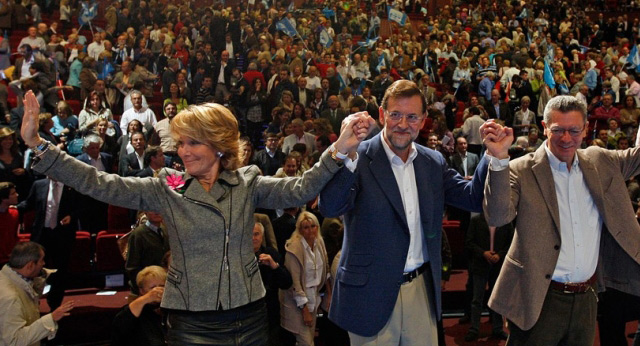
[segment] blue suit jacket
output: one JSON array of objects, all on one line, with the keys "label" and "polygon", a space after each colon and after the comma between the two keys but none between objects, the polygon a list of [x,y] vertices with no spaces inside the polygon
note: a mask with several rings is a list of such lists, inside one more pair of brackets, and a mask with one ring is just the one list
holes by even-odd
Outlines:
[{"label": "blue suit jacket", "polygon": [[[112,156],[109,154],[101,151],[100,156],[102,163],[104,166],[107,173],[113,173],[112,170]],[[75,158],[83,162],[88,165],[92,165],[91,164],[88,154],[84,153]]]},{"label": "blue suit jacket", "polygon": [[[325,217],[334,217],[344,214],[345,230],[341,257],[336,277],[329,318],[342,328],[362,336],[371,336],[377,334],[389,319],[396,301],[401,284],[410,240],[410,235],[399,189],[389,161],[381,142],[381,133],[370,140],[363,142],[358,149],[359,158],[355,172],[343,169],[337,173],[320,194],[320,210]],[[415,144],[418,154],[413,163],[418,191],[422,228],[424,232],[434,285],[436,316],[441,315],[441,294],[440,290],[442,218],[445,203],[466,210],[480,212],[482,208],[483,191],[488,165],[486,159],[481,160],[472,181],[466,181],[454,170],[449,168],[444,158],[440,153],[419,145]]]}]

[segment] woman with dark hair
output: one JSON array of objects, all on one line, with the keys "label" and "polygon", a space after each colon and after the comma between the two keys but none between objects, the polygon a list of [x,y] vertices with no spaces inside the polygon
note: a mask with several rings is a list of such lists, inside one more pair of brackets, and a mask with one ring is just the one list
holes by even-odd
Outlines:
[{"label": "woman with dark hair", "polygon": [[174,103],[176,105],[178,113],[187,108],[188,107],[188,103],[186,98],[182,97],[180,93],[180,89],[178,83],[172,82],[169,87],[169,92],[170,96],[164,100],[163,106],[170,102]]},{"label": "woman with dark hair", "polygon": [[263,114],[264,110],[263,105],[267,99],[266,89],[260,78],[256,78],[252,81],[252,85],[248,93],[246,102],[247,110],[247,134],[251,141],[256,147],[260,145],[262,138],[262,133],[265,120]]},{"label": "woman with dark hair", "polygon": [[16,190],[19,194],[19,200],[22,201],[28,196],[33,179],[30,173],[24,167],[24,158],[18,147],[18,142],[15,132],[9,128],[5,127],[0,128],[0,182],[11,182],[16,186]]},{"label": "woman with dark hair", "polygon": [[294,119],[298,119],[305,120],[305,106],[298,102],[294,102],[293,110],[292,115],[292,120]]},{"label": "woman with dark hair", "polygon": [[101,119],[106,119],[109,121],[113,120],[112,114],[110,109],[105,107],[102,97],[99,93],[95,91],[91,91],[88,98],[84,108],[79,115],[79,130],[85,132],[83,131],[91,130],[97,123]]},{"label": "woman with dark hair", "polygon": [[353,153],[373,127],[373,119],[362,113],[352,116],[332,149],[324,152],[319,163],[302,177],[278,179],[262,176],[257,166],[241,167],[242,155],[239,142],[238,123],[234,115],[222,105],[212,104],[193,105],[173,118],[170,125],[172,136],[178,141],[178,154],[184,163],[186,173],[164,168],[159,172],[158,177],[141,179],[100,173],[94,168],[70,157],[42,139],[38,134],[37,115],[39,106],[33,94],[27,92],[25,100],[25,114],[21,133],[26,145],[33,149],[38,161],[32,168],[79,191],[108,203],[131,209],[154,211],[162,214],[171,246],[172,258],[164,292],[161,296],[161,306],[167,313],[168,345],[183,345],[197,340],[201,344],[234,344],[240,339],[244,345],[264,345],[267,339],[267,314],[264,300],[265,292],[259,273],[259,265],[253,251],[252,238],[255,208],[284,208],[303,204],[315,196],[341,167],[337,153]]},{"label": "woman with dark hair", "polygon": [[123,133],[117,141],[117,144],[119,148],[119,158],[123,157],[129,154],[134,152],[134,149],[130,142],[131,142],[131,135],[136,132],[143,132],[143,123],[136,119],[133,119],[128,123],[127,128],[127,133]]},{"label": "woman with dark hair", "polygon": [[313,109],[315,113],[315,118],[319,118],[320,117],[320,113],[325,109],[326,105],[326,103],[323,97],[324,97],[324,93],[322,88],[316,88],[314,91],[314,96],[313,100],[311,100],[309,107]]}]

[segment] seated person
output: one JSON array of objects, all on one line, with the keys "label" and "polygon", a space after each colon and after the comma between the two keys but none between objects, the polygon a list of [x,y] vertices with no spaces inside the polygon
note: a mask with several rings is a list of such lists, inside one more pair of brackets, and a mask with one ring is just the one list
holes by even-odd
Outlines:
[{"label": "seated person", "polygon": [[134,152],[121,157],[120,160],[118,173],[122,176],[130,176],[135,175],[141,171],[146,167],[144,164],[144,156],[146,145],[146,140],[144,134],[141,132],[133,132],[130,137],[130,142],[133,148],[134,148]]},{"label": "seated person", "polygon": [[140,345],[157,346],[166,344],[162,324],[162,315],[159,306],[163,296],[165,283],[167,276],[166,270],[159,266],[154,265],[145,268],[137,274],[136,281],[142,295],[123,308],[116,316],[113,321],[112,338],[112,345]]}]

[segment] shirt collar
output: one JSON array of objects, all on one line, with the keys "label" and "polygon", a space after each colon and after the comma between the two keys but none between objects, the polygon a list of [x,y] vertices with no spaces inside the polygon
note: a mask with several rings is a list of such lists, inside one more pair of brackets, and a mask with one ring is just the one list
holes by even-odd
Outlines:
[{"label": "shirt collar", "polygon": [[391,163],[397,165],[401,165],[410,164],[417,156],[417,150],[416,150],[413,142],[411,142],[409,151],[409,155],[407,161],[405,162],[397,155],[394,153],[386,142],[384,132],[380,137],[383,147],[388,158]]},{"label": "shirt collar", "polygon": [[[561,161],[552,153],[547,144],[547,139],[542,144],[547,154],[548,159],[550,163],[551,168],[557,171],[563,171],[567,169],[567,164]],[[571,168],[573,169],[579,167],[579,159],[576,152],[574,156],[573,162]]]}]

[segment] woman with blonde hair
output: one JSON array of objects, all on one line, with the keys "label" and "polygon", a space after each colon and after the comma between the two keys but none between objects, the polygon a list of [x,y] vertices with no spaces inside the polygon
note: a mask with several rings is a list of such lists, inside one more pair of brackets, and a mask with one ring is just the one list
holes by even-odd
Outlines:
[{"label": "woman with blonde hair", "polygon": [[[289,271],[294,282],[290,289],[280,291],[281,311],[281,323],[282,327],[295,335],[297,345],[314,345],[314,338],[317,312],[320,306],[329,307],[331,299],[331,285],[328,279],[329,267],[325,244],[319,231],[319,224],[317,218],[312,213],[304,211],[300,214],[296,223],[296,229],[285,245],[286,252],[285,261],[285,266]],[[326,286],[325,302],[320,298],[320,290]]]},{"label": "woman with blonde hair", "polygon": [[340,153],[348,153],[353,156],[358,145],[369,133],[374,121],[366,115],[358,114],[349,119],[333,149],[325,151],[320,161],[302,177],[277,179],[260,175],[260,171],[255,165],[239,168],[242,157],[240,149],[238,123],[234,115],[222,105],[212,103],[191,106],[174,117],[170,124],[172,136],[177,140],[178,152],[187,172],[179,172],[164,167],[155,178],[122,177],[103,173],[65,154],[38,136],[37,114],[40,107],[33,93],[27,93],[25,100],[25,114],[21,133],[26,144],[34,150],[38,162],[32,168],[81,192],[108,203],[132,209],[154,211],[162,214],[171,245],[172,257],[161,305],[168,313],[168,345],[182,345],[196,340],[202,344],[230,345],[241,339],[245,345],[262,345],[267,338],[265,295],[252,245],[252,233],[255,208],[284,208],[303,204],[315,196],[341,167]]}]

